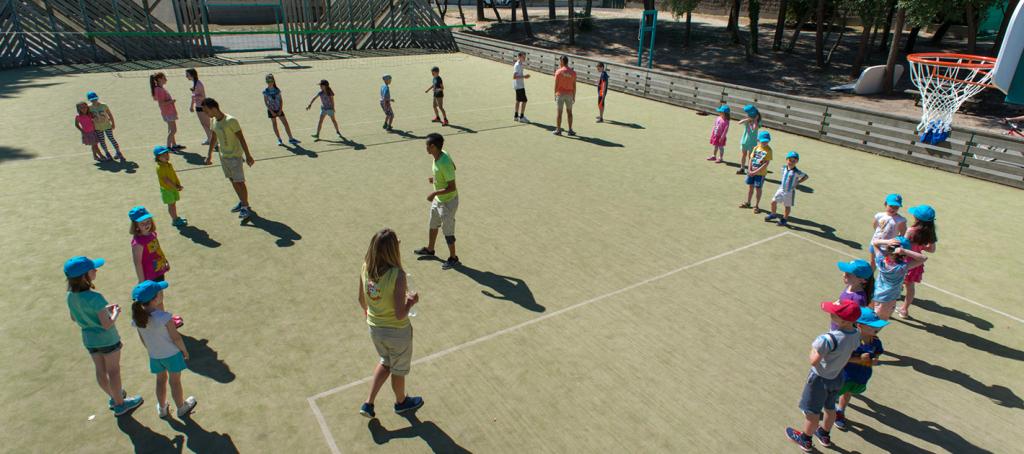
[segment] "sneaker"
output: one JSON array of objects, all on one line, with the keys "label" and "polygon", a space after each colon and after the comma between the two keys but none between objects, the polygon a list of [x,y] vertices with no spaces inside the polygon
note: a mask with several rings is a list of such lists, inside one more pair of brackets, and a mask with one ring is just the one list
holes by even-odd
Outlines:
[{"label": "sneaker", "polygon": [[736,173],[737,175],[741,175],[745,174],[745,170],[741,168],[742,169],[737,170]]},{"label": "sneaker", "polygon": [[779,216],[776,214],[768,214],[764,219],[765,222],[769,222],[777,218]]},{"label": "sneaker", "polygon": [[157,403],[156,407],[159,419],[160,418],[167,418],[169,415],[169,405],[162,405],[159,403]]},{"label": "sneaker", "polygon": [[239,214],[239,218],[245,220],[245,219],[249,219],[252,215],[252,211],[250,207],[244,206],[240,208]]},{"label": "sneaker", "polygon": [[382,129],[388,129],[388,125],[385,121],[385,123],[383,123]]},{"label": "sneaker", "polygon": [[181,328],[184,324],[183,318],[179,315],[175,315],[173,316],[172,317],[172,321],[174,324],[176,328]]},{"label": "sneaker", "polygon": [[716,164],[720,164],[724,162],[723,159],[719,158],[720,159],[716,159],[715,162]]},{"label": "sneaker", "polygon": [[446,270],[451,269],[461,264],[457,256],[455,257],[450,257],[442,264],[441,269]]},{"label": "sneaker", "polygon": [[597,123],[601,123],[603,122],[603,118],[601,117],[596,117],[596,121]]},{"label": "sneaker", "polygon": [[896,313],[899,318],[904,319],[908,319],[910,318],[908,310],[900,308],[901,309],[897,309]]},{"label": "sneaker", "polygon": [[201,145],[206,146],[210,144],[210,143],[209,139],[202,141]]},{"label": "sneaker", "polygon": [[116,416],[121,416],[130,412],[138,407],[143,404],[144,399],[140,396],[132,396],[132,397],[124,399],[122,405],[117,405],[112,408],[112,410]]},{"label": "sneaker", "polygon": [[[108,399],[108,408],[112,410],[114,407],[114,400],[112,399]],[[127,396],[126,392],[122,389],[122,399],[126,398]]]},{"label": "sneaker", "polygon": [[827,448],[831,446],[831,441],[829,432],[827,432],[820,426],[813,435],[818,439],[822,446]]},{"label": "sneaker", "polygon": [[337,137],[340,139],[344,139],[344,137],[340,131],[336,131]]},{"label": "sneaker", "polygon": [[363,403],[360,408],[359,413],[363,416],[369,418],[374,418],[375,416],[374,404],[367,403]]},{"label": "sneaker", "polygon": [[183,401],[183,406],[179,407],[176,414],[179,419],[183,418],[191,414],[194,409],[197,405],[197,400],[192,396],[190,396]]},{"label": "sneaker", "polygon": [[530,121],[524,116],[520,116],[519,119],[520,122],[525,123],[529,123]]},{"label": "sneaker", "polygon": [[313,141],[318,141],[319,139],[319,135],[317,134],[311,134],[311,137],[315,140]]},{"label": "sneaker", "polygon": [[784,227],[788,226],[788,223],[786,219],[784,218],[778,221],[777,225],[781,227]]},{"label": "sneaker", "polygon": [[240,211],[242,207],[242,203],[240,201],[237,205],[230,210],[232,213],[236,213]]},{"label": "sneaker", "polygon": [[179,144],[177,144],[169,148],[173,149],[171,150],[179,151],[187,148],[186,146]]},{"label": "sneaker", "polygon": [[395,412],[400,415],[418,409],[423,406],[424,402],[422,398],[420,397],[407,396],[405,400],[401,403],[395,403],[394,408]]},{"label": "sneaker", "polygon": [[390,132],[391,131],[393,130],[393,126],[391,125],[387,125],[386,128],[386,130]]},{"label": "sneaker", "polygon": [[576,134],[574,130],[570,129],[567,132],[568,135],[571,136],[576,136]]},{"label": "sneaker", "polygon": [[440,117],[435,116],[431,121],[436,123],[441,122],[441,121]]},{"label": "sneaker", "polygon": [[117,152],[115,157],[119,162],[124,163],[126,162],[126,157],[125,159],[124,155],[119,152]]},{"label": "sneaker", "polygon": [[514,118],[514,122],[520,122],[520,117],[517,115],[515,115]]},{"label": "sneaker", "polygon": [[277,144],[278,146],[282,146],[284,145],[283,141],[279,138],[278,140],[277,138]]},{"label": "sneaker", "polygon": [[442,126],[448,126],[449,124],[449,122],[447,118],[445,118],[442,123]]},{"label": "sneaker", "polygon": [[806,436],[801,432],[792,428],[788,427],[786,429],[786,435],[788,439],[799,446],[802,451],[806,452],[811,452],[813,443],[811,438]]},{"label": "sneaker", "polygon": [[302,143],[298,140],[293,137],[289,139],[289,143],[294,145],[297,144]]},{"label": "sneaker", "polygon": [[422,256],[435,256],[435,251],[431,250],[426,247],[422,247],[414,251],[414,254]]},{"label": "sneaker", "polygon": [[836,419],[834,425],[835,427],[845,431],[848,427],[848,422],[843,411],[838,411],[837,409],[836,415]]},{"label": "sneaker", "polygon": [[562,131],[561,129],[557,129],[552,133],[555,135],[562,135]]},{"label": "sneaker", "polygon": [[714,161],[716,160],[716,156],[712,155],[705,159],[708,161]]},{"label": "sneaker", "polygon": [[172,221],[172,226],[179,227],[186,226],[187,224],[187,219],[180,217],[176,218]]}]

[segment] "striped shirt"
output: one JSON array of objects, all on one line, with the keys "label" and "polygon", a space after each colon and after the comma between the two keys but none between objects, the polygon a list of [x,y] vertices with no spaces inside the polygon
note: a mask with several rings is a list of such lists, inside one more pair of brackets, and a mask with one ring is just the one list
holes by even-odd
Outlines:
[{"label": "striped shirt", "polygon": [[807,175],[794,166],[791,170],[788,166],[782,166],[782,175],[781,179],[780,190],[787,192],[793,191],[800,180],[807,176]]}]

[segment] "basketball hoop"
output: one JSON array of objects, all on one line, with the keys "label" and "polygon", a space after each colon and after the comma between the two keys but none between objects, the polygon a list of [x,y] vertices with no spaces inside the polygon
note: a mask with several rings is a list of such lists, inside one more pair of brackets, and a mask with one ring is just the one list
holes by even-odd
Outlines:
[{"label": "basketball hoop", "polygon": [[949,53],[918,53],[908,55],[911,80],[920,92],[923,114],[917,130],[921,134],[920,141],[935,144],[945,141],[949,135],[954,114],[966,100],[985,89],[995,87],[989,83],[996,60],[990,57]]}]

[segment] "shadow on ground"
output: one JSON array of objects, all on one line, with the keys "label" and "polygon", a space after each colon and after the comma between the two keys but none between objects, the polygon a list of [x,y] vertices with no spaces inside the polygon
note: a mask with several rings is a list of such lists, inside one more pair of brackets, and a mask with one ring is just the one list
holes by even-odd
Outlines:
[{"label": "shadow on ground", "polygon": [[[957,433],[952,431],[937,423],[930,421],[923,421],[878,403],[863,395],[855,396],[867,406],[849,405],[867,416],[898,431],[942,447],[952,452],[961,453],[990,453],[990,452],[970,442]],[[877,446],[883,451],[894,452],[929,452],[918,448],[899,449],[908,443],[895,440],[890,436],[877,433],[865,432],[866,426],[857,424],[862,429],[861,434],[865,440]],[[868,437],[874,434],[874,438]]]},{"label": "shadow on ground", "polygon": [[1009,388],[999,385],[986,385],[968,374],[958,370],[953,370],[918,359],[886,351],[884,355],[896,358],[896,361],[882,361],[881,363],[888,366],[905,367],[910,367],[917,372],[942,380],[957,384],[968,390],[990,399],[995,403],[1004,407],[1020,409],[1024,409],[1024,401]]},{"label": "shadow on ground", "polygon": [[211,248],[216,248],[221,246],[221,243],[211,238],[206,231],[194,225],[188,225],[186,226],[177,227],[179,234],[189,239],[193,242],[200,245]]},{"label": "shadow on ground", "polygon": [[96,168],[105,171],[113,173],[126,172],[124,173],[130,174],[135,173],[139,165],[133,161],[126,160],[124,163],[114,160],[95,162]]},{"label": "shadow on ground", "polygon": [[230,435],[206,430],[193,419],[192,415],[179,420],[172,418],[167,419],[168,424],[175,430],[184,434],[187,438],[186,447],[191,451],[196,453],[223,454],[237,454],[239,452]]},{"label": "shadow on ground", "polygon": [[543,312],[547,309],[535,301],[534,295],[526,282],[518,278],[498,274],[488,271],[481,271],[461,264],[453,269],[458,272],[465,275],[481,285],[489,288],[489,290],[482,290],[481,293],[488,297],[493,299],[510,301],[528,310],[535,312]]},{"label": "shadow on ground", "polygon": [[896,321],[906,326],[916,329],[922,330],[939,337],[952,341],[961,343],[971,348],[997,356],[1017,361],[1024,361],[1024,351],[1019,350],[1009,346],[1004,345],[974,334],[965,332],[955,328],[944,325],[937,325],[916,319],[906,320],[895,319]]},{"label": "shadow on ground", "polygon": [[219,359],[219,353],[215,350],[209,347],[209,341],[206,339],[197,339],[184,334],[182,336],[185,346],[189,353],[188,368],[195,373],[212,379],[220,383],[231,383],[236,377],[224,360]]},{"label": "shadow on ground", "polygon": [[[36,156],[28,151],[20,148],[16,148],[4,145],[0,145],[0,162],[9,161],[24,160],[33,158]],[[1,94],[0,98],[2,98]]]},{"label": "shadow on ground", "polygon": [[301,240],[302,236],[288,225],[283,223],[265,218],[259,215],[254,214],[250,219],[241,221],[241,225],[247,227],[253,227],[264,231],[276,237],[275,244],[279,247],[289,247],[294,245],[296,241]]},{"label": "shadow on ground", "polygon": [[828,225],[805,219],[796,217],[791,215],[788,219],[788,224],[790,229],[795,231],[808,233],[830,241],[834,241],[855,249],[862,249],[862,244],[856,241],[841,238],[835,234],[835,228]]},{"label": "shadow on ground", "polygon": [[[152,430],[135,419],[132,414],[128,414],[116,418],[118,428],[129,437],[137,453],[181,453],[185,443],[184,437],[180,435],[176,436],[173,440],[163,435]],[[149,405],[143,405],[149,409]]]},{"label": "shadow on ground", "polygon": [[394,430],[386,429],[379,420],[373,417],[368,423],[368,428],[375,443],[379,445],[383,445],[396,438],[421,438],[428,446],[430,450],[436,453],[448,453],[457,454],[470,452],[457,443],[433,421],[420,421],[417,416],[414,414],[406,417],[411,426]]},{"label": "shadow on ground", "polygon": [[950,307],[941,306],[936,301],[915,298],[911,309],[920,309],[962,320],[972,324],[979,329],[987,331],[991,330],[994,326],[991,322],[969,313]]}]

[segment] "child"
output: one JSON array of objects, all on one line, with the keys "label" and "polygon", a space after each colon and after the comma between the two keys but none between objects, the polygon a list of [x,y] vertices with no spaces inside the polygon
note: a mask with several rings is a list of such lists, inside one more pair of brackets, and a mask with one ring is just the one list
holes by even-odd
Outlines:
[{"label": "child", "polygon": [[605,105],[605,100],[608,88],[609,77],[607,72],[606,72],[604,63],[600,62],[596,67],[600,74],[597,83],[599,115],[596,120],[599,124],[603,122],[603,116]]},{"label": "child", "polygon": [[319,136],[325,117],[329,117],[334,125],[338,137],[342,138],[335,116],[334,99],[334,93],[327,80],[321,80],[319,84],[320,90],[310,101],[305,110],[309,111],[314,101],[319,98],[321,102],[321,111],[316,131],[312,136],[315,140],[319,140]]},{"label": "child", "polygon": [[875,240],[889,240],[898,236],[904,236],[907,228],[906,223],[906,219],[898,214],[899,210],[902,205],[902,196],[899,194],[888,194],[885,199],[886,211],[880,212],[875,214],[873,222],[874,233],[872,239],[872,246],[869,247],[869,261],[874,269],[876,252],[873,244]]},{"label": "child", "polygon": [[210,117],[202,108],[202,101],[206,98],[205,93],[205,85],[200,81],[196,68],[190,68],[185,71],[187,79],[192,82],[192,86],[189,90],[192,92],[189,110],[191,112],[195,112],[200,123],[207,137],[202,143],[202,145],[208,145],[211,137],[211,131],[210,126],[211,122]]},{"label": "child", "polygon": [[362,268],[359,285],[359,301],[370,329],[370,336],[380,358],[375,367],[369,395],[360,408],[360,414],[369,418],[375,418],[374,402],[377,394],[390,375],[396,399],[394,409],[397,414],[404,414],[419,408],[424,404],[421,397],[408,396],[405,392],[405,378],[410,371],[413,347],[413,332],[408,315],[411,308],[418,303],[418,293],[408,291],[406,274],[402,268],[397,233],[385,227],[374,235],[368,248]]},{"label": "child", "polygon": [[76,114],[74,122],[76,128],[80,131],[82,139],[82,144],[90,146],[92,151],[94,160],[103,162],[111,159],[109,156],[105,157],[99,152],[98,141],[95,131],[94,117],[90,110],[88,105],[84,102],[80,102],[76,104]]},{"label": "child", "polygon": [[799,160],[799,154],[795,151],[789,151],[786,156],[787,165],[782,168],[782,175],[779,189],[776,192],[771,203],[771,212],[765,219],[766,223],[778,218],[777,211],[777,206],[778,202],[782,202],[784,209],[783,215],[778,222],[778,226],[787,226],[791,208],[795,203],[795,189],[797,185],[809,179],[809,176],[798,169],[796,165]]},{"label": "child", "polygon": [[845,416],[845,409],[853,393],[859,395],[866,391],[868,382],[872,375],[872,368],[878,364],[878,358],[884,351],[882,343],[877,336],[878,332],[891,322],[879,319],[875,312],[869,308],[862,308],[860,317],[857,321],[857,326],[861,334],[860,339],[860,344],[855,350],[843,370],[844,383],[839,392],[840,396],[836,413],[835,426],[842,430],[847,429],[847,420]]},{"label": "child", "polygon": [[[935,210],[928,205],[913,206],[908,210],[915,219],[915,224],[908,230],[906,235],[911,244],[911,250],[919,253],[925,251],[933,254],[936,250],[937,236],[934,222],[935,216]],[[924,265],[921,266],[911,269],[907,273],[904,283],[906,289],[904,302],[897,312],[900,318],[909,318],[909,307],[913,303],[915,295],[915,285],[923,280]]]},{"label": "child", "polygon": [[526,53],[519,50],[513,69],[513,87],[515,92],[514,117],[515,122],[529,123],[529,121],[525,116],[525,110],[528,99],[526,94],[525,85],[525,79],[531,78],[529,74],[524,74],[524,64],[526,60]]},{"label": "child", "polygon": [[856,302],[860,307],[865,308],[870,303],[874,288],[874,274],[869,264],[863,260],[857,259],[847,262],[837,262],[838,269],[844,273],[843,276],[844,290],[840,295],[838,300],[850,300]]},{"label": "child", "polygon": [[[89,110],[94,116],[95,133],[98,143],[102,147],[107,159],[118,159],[122,164],[126,161],[112,132],[116,126],[114,117],[112,112],[106,104],[99,102],[99,96],[94,92],[91,91],[86,94],[87,99],[90,103]],[[104,136],[109,139],[115,150],[116,154],[115,158],[111,158]]]},{"label": "child", "polygon": [[153,152],[157,166],[156,172],[158,179],[162,201],[168,205],[168,211],[172,219],[172,226],[181,227],[187,225],[187,220],[177,215],[176,202],[181,199],[179,193],[183,188],[170,161],[169,149],[163,146],[154,146]]},{"label": "child", "polygon": [[239,200],[238,204],[231,209],[233,213],[237,212],[243,223],[249,220],[255,213],[249,205],[248,191],[244,171],[243,162],[250,167],[254,165],[255,160],[251,154],[238,120],[222,111],[217,101],[212,98],[206,98],[203,103],[204,110],[213,118],[212,131],[212,141],[208,148],[208,153],[205,164],[212,165],[212,157],[215,147],[219,149],[220,163],[224,174],[231,184]]},{"label": "child", "polygon": [[755,105],[748,105],[743,108],[748,117],[739,121],[744,128],[743,134],[741,140],[741,153],[740,168],[735,174],[744,174],[746,170],[747,160],[749,153],[756,147],[759,130],[761,126],[761,116]]},{"label": "child", "polygon": [[168,287],[168,282],[156,282],[147,280],[136,285],[132,292],[132,323],[137,329],[140,338],[147,350],[150,358],[149,363],[151,373],[156,374],[157,413],[161,419],[170,416],[166,396],[167,383],[169,378],[172,397],[177,406],[177,415],[179,419],[189,415],[198,403],[192,395],[185,399],[181,381],[181,372],[187,369],[186,361],[190,358],[182,338],[172,322],[172,315],[163,310],[163,290]]},{"label": "child", "polygon": [[93,291],[98,268],[102,267],[105,262],[102,258],[92,259],[82,256],[76,256],[67,260],[63,267],[67,280],[67,303],[71,318],[81,328],[83,342],[94,363],[97,381],[101,389],[109,396],[108,405],[117,417],[129,412],[143,403],[142,396],[127,397],[122,387],[120,371],[120,352],[122,345],[115,323],[121,311],[117,304],[109,304],[101,294]]},{"label": "child", "polygon": [[[442,126],[446,126],[449,124],[447,119],[446,112],[443,106],[444,88],[443,80],[439,75],[439,68],[435,66],[431,69],[432,79],[431,85],[425,90],[425,93],[433,90],[433,108],[435,116],[431,122],[442,122]],[[438,114],[439,108],[444,121],[442,121]]]},{"label": "child", "polygon": [[726,144],[730,118],[730,108],[726,105],[722,105],[717,110],[718,116],[715,120],[709,143],[714,146],[713,153],[706,160],[722,164],[724,155],[724,148]]},{"label": "child", "polygon": [[152,216],[144,206],[135,206],[129,211],[128,216],[131,222],[130,231],[132,235],[131,243],[133,260],[138,282],[149,280],[160,282],[165,280],[165,274],[169,269],[169,264],[160,246]]},{"label": "child", "polygon": [[871,244],[880,251],[875,257],[878,274],[872,299],[872,309],[884,320],[889,320],[895,306],[908,271],[922,265],[927,259],[918,252],[913,251],[910,241],[902,236],[890,240],[878,239]]},{"label": "child", "polygon": [[168,80],[163,72],[159,72],[150,76],[151,97],[158,103],[163,120],[167,123],[168,130],[167,139],[167,147],[174,151],[180,150],[187,147],[176,144],[175,136],[177,131],[176,122],[178,118],[174,99],[164,87]]},{"label": "child", "polygon": [[290,126],[283,110],[283,98],[280,90],[276,84],[276,80],[272,74],[267,74],[265,80],[267,87],[263,92],[264,102],[267,109],[267,115],[272,121],[273,129],[279,146],[283,145],[278,126],[278,118],[284,126],[289,139],[289,143],[294,145],[301,142],[294,138],[290,130]]},{"label": "child", "polygon": [[[860,336],[854,322],[860,317],[861,309],[854,301],[822,301],[821,309],[830,314],[831,321],[839,327],[821,335],[814,340],[810,354],[811,371],[805,383],[799,405],[805,417],[803,432],[787,426],[786,437],[806,452],[812,451],[812,433],[826,447],[831,446],[830,431],[836,417],[835,407],[843,381],[842,372],[851,355],[858,345]],[[824,408],[824,418],[822,422],[822,412]]]},{"label": "child", "polygon": [[745,181],[748,186],[748,192],[746,202],[741,204],[739,208],[751,208],[751,199],[756,191],[756,201],[753,206],[755,215],[763,211],[759,208],[764,180],[769,164],[772,159],[772,150],[769,145],[771,138],[769,131],[761,131],[758,135],[758,139],[759,145],[750,153],[747,169],[747,176]]},{"label": "child", "polygon": [[391,131],[394,118],[394,113],[391,104],[397,101],[391,97],[390,88],[392,77],[386,73],[382,78],[384,83],[380,86],[380,105],[385,115],[383,129]]}]

